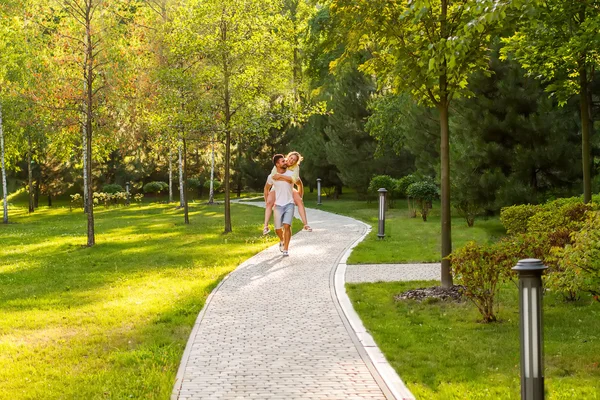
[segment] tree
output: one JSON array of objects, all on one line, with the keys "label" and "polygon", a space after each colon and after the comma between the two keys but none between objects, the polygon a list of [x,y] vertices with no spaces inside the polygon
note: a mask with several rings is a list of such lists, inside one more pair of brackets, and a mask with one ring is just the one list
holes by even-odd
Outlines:
[{"label": "tree", "polygon": [[7,155],[6,136],[6,107],[3,107],[9,97],[14,102],[14,93],[10,90],[14,88],[14,84],[22,79],[22,76],[25,72],[23,68],[23,53],[24,43],[23,36],[17,35],[21,30],[23,25],[23,21],[16,17],[17,13],[16,10],[17,4],[8,1],[7,3],[0,5],[0,158],[2,181],[3,205],[3,223],[8,224],[8,215]]},{"label": "tree", "polygon": [[276,32],[284,22],[278,2],[270,1],[246,0],[227,1],[223,0],[194,0],[187,11],[181,15],[177,25],[181,35],[182,50],[196,55],[197,59],[202,62],[217,113],[219,131],[223,133],[225,141],[225,165],[224,180],[225,202],[225,220],[224,233],[232,232],[230,203],[231,181],[232,135],[243,131],[245,123],[243,110],[250,105],[259,112],[269,105],[269,96],[287,83],[284,71],[290,71],[289,60],[284,57],[288,46],[277,36]]},{"label": "tree", "polygon": [[488,0],[435,1],[423,0],[393,2],[377,0],[367,2],[356,0],[332,0],[331,10],[346,28],[345,35],[349,52],[367,51],[372,57],[362,65],[363,71],[378,76],[381,85],[394,91],[410,93],[417,102],[438,108],[440,121],[441,197],[442,251],[442,286],[449,287],[453,284],[448,256],[451,252],[450,162],[449,155],[450,134],[449,129],[449,105],[453,99],[470,95],[467,85],[467,78],[475,71],[486,70],[488,57],[487,48],[494,32],[498,29],[509,5],[519,3]]},{"label": "tree", "polygon": [[535,6],[516,9],[520,16],[517,31],[510,37],[505,40],[506,46],[503,50],[504,58],[513,55],[530,74],[548,83],[547,90],[558,97],[560,104],[565,104],[566,100],[577,93],[580,102],[582,167],[584,202],[591,202],[591,148],[590,139],[592,127],[591,120],[591,98],[590,83],[593,78],[593,72],[600,60],[600,39],[597,34],[600,29],[600,1],[594,0],[548,0],[535,2]]}]

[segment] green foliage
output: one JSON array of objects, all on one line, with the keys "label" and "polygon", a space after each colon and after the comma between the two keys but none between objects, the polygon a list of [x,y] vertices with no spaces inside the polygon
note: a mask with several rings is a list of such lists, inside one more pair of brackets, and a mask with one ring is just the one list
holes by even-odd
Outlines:
[{"label": "green foliage", "polygon": [[[219,181],[215,180],[213,182],[213,191],[216,193],[221,189],[222,185],[223,184]],[[204,182],[204,188],[209,189],[210,187],[210,179]]]},{"label": "green foliage", "polygon": [[414,183],[418,182],[418,177],[413,174],[409,174],[397,180],[394,189],[395,192],[399,198],[405,198],[409,197],[407,191],[409,186]]},{"label": "green foliage", "polygon": [[191,178],[187,180],[187,186],[188,190],[196,190],[201,187],[203,187],[203,182],[199,179],[195,178]]},{"label": "green foliage", "polygon": [[144,193],[158,194],[165,190],[168,190],[168,185],[166,182],[158,181],[154,181],[148,183],[143,186],[143,189]]},{"label": "green foliage", "polygon": [[559,230],[566,230],[571,232],[580,230],[584,222],[586,212],[593,209],[595,206],[591,204],[584,204],[581,199],[576,198],[576,202],[572,203],[568,202],[551,202],[542,206],[541,210],[534,214],[529,220],[527,224],[527,231],[533,233],[553,232]]},{"label": "green foliage", "polygon": [[541,80],[552,83],[546,90],[553,93],[564,104],[569,97],[580,92],[580,74],[587,69],[590,70],[594,64],[598,62],[600,39],[597,34],[600,27],[600,16],[597,2],[593,1],[574,2],[569,0],[550,0],[542,2],[536,2],[516,11],[519,15],[517,30],[512,36],[503,39],[505,46],[502,51],[504,59],[514,55],[530,74]]},{"label": "green foliage", "polygon": [[369,192],[377,194],[380,188],[385,188],[388,192],[390,196],[395,189],[397,183],[395,179],[388,175],[376,175],[372,177],[368,187]]},{"label": "green foliage", "polygon": [[529,219],[534,215],[541,210],[541,207],[537,205],[526,204],[524,205],[517,205],[501,208],[500,219],[508,234],[512,235],[526,232],[527,230]]},{"label": "green foliage", "polygon": [[557,260],[556,267],[546,280],[548,287],[560,293],[568,300],[576,300],[582,292],[589,292],[596,301],[600,301],[600,212],[593,211],[587,213],[584,223],[580,230],[572,234],[572,244],[568,244],[563,248],[554,249],[553,256]]},{"label": "green foliage", "polygon": [[513,266],[512,260],[507,254],[504,242],[488,245],[480,245],[470,241],[467,245],[453,252],[449,257],[454,279],[465,288],[463,294],[475,304],[481,315],[483,322],[493,322],[497,320],[496,312],[494,308],[498,292],[499,284],[506,278],[508,269]]},{"label": "green foliage", "polygon": [[108,185],[104,185],[102,189],[102,192],[106,193],[113,194],[121,192],[124,192],[124,190],[122,186],[117,184],[106,184]]},{"label": "green foliage", "polygon": [[500,22],[506,17],[507,8],[518,5],[519,1],[497,3],[491,0],[466,0],[454,2],[433,2],[422,0],[407,2],[391,2],[383,0],[375,0],[367,2],[356,0],[336,0],[331,3],[332,13],[344,22],[349,50],[358,51],[372,47],[378,50],[361,66],[366,72],[379,76],[384,81],[392,84],[394,89],[410,94],[418,101],[429,104],[448,101],[445,96],[451,93],[454,98],[471,93],[467,87],[467,79],[472,72],[487,69],[487,49],[493,32],[501,28]]},{"label": "green foliage", "polygon": [[416,182],[409,185],[406,192],[409,197],[415,200],[418,204],[420,208],[423,221],[427,221],[427,216],[429,211],[432,207],[432,203],[439,195],[439,191],[437,186],[433,182],[429,181],[422,181],[420,182]]}]

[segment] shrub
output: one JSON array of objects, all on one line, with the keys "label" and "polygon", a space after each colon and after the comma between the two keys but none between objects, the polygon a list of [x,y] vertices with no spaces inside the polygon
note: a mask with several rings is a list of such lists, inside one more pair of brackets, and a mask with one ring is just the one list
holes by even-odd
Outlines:
[{"label": "shrub", "polygon": [[579,199],[579,202],[567,203],[562,203],[552,202],[542,206],[542,209],[528,220],[527,229],[528,232],[550,232],[559,230],[578,231],[583,225],[585,218],[586,212],[592,210],[593,205],[582,203]]},{"label": "shrub", "polygon": [[83,197],[78,193],[70,195],[70,209],[71,211],[73,207],[79,208],[83,208],[84,206],[83,201]]},{"label": "shrub", "polygon": [[408,196],[412,198],[416,201],[419,206],[421,210],[421,214],[423,221],[427,221],[427,216],[429,211],[432,207],[433,200],[437,198],[439,194],[437,186],[433,183],[429,181],[422,181],[411,184],[407,189]]},{"label": "shrub", "polygon": [[[222,185],[220,181],[214,180],[213,183],[213,189],[215,193],[219,191]],[[210,187],[210,179],[204,182],[204,187],[207,189],[211,188]]]},{"label": "shrub", "polygon": [[454,201],[454,206],[456,210],[460,216],[464,217],[467,223],[468,227],[474,227],[475,217],[484,210],[483,208],[477,201],[466,198],[462,198]]},{"label": "shrub", "polygon": [[158,194],[162,191],[168,189],[168,184],[164,182],[160,181],[155,181],[147,183],[143,187],[144,194],[145,193]]},{"label": "shrub", "polygon": [[[187,186],[188,190],[196,190],[204,185],[202,183],[200,180],[200,179],[195,178],[191,178],[187,180]],[[167,188],[168,190],[168,185]]]},{"label": "shrub", "polygon": [[414,183],[418,182],[418,178],[415,175],[411,174],[403,177],[397,180],[396,181],[395,187],[394,189],[399,198],[406,198],[408,197],[407,190],[410,185]]},{"label": "shrub", "polygon": [[463,294],[474,303],[482,316],[484,322],[493,322],[497,320],[494,308],[498,293],[498,286],[506,277],[510,267],[514,266],[511,257],[504,248],[506,244],[502,242],[490,245],[479,245],[474,242],[469,242],[468,244],[452,253],[449,257],[451,263],[453,275],[457,282],[465,287]]},{"label": "shrub", "polygon": [[142,200],[144,196],[142,193],[138,193],[134,195],[134,200],[139,203],[141,203]]},{"label": "shrub", "polygon": [[124,190],[122,186],[117,184],[106,184],[108,185],[104,185],[102,191],[104,193],[113,194],[121,192],[124,192]]},{"label": "shrub", "polygon": [[380,188],[385,188],[389,193],[393,192],[396,185],[396,180],[388,175],[377,175],[373,176],[370,182],[368,190],[372,193],[377,193]]},{"label": "shrub", "polygon": [[591,211],[586,214],[584,223],[580,230],[572,233],[572,243],[561,249],[555,249],[554,255],[558,261],[556,268],[548,277],[547,282],[550,288],[559,292],[568,300],[577,300],[581,291],[591,293],[598,302],[600,298],[600,211]]},{"label": "shrub", "polygon": [[527,231],[528,222],[531,217],[541,210],[541,206],[528,204],[523,205],[517,205],[501,208],[500,218],[501,222],[509,235],[524,233]]}]

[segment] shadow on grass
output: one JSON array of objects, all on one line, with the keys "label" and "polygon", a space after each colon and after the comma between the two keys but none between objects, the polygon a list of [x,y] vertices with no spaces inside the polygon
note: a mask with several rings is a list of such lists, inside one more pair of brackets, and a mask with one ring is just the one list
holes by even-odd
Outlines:
[{"label": "shadow on grass", "polygon": [[97,239],[98,244],[92,248],[81,247],[78,242],[85,237],[74,234],[75,228],[69,218],[61,223],[56,221],[50,222],[52,215],[37,219],[37,224],[23,223],[20,229],[11,231],[9,235],[0,231],[3,244],[2,259],[0,266],[0,309],[11,311],[31,309],[43,303],[54,308],[83,306],[103,299],[77,293],[91,292],[115,283],[127,276],[137,277],[149,274],[180,269],[223,265],[223,255],[229,260],[233,258],[241,262],[253,253],[247,245],[265,245],[274,239],[261,237],[256,225],[247,225],[250,214],[241,208],[236,211],[237,227],[233,234],[222,236],[220,215],[212,216],[214,209],[199,209],[194,213],[198,217],[193,226],[177,225],[173,216],[155,211],[145,215],[146,219],[137,221],[130,226],[122,216],[137,217],[133,211],[114,210],[111,214],[105,213],[99,218]]}]

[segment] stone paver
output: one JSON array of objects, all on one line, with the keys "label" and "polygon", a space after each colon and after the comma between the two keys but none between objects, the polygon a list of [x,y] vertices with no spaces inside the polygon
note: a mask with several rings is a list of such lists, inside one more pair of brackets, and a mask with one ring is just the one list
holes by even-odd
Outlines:
[{"label": "stone paver", "polygon": [[398,281],[431,280],[441,280],[441,263],[430,263],[428,264],[376,264],[348,265],[346,272],[346,282],[351,283],[377,282]]},{"label": "stone paver", "polygon": [[340,313],[333,287],[334,272],[345,250],[366,233],[365,225],[350,218],[310,209],[307,214],[314,232],[299,232],[293,237],[290,249],[290,257],[283,258],[276,245],[247,260],[231,273],[211,295],[195,326],[183,358],[172,398],[179,399],[376,399],[393,398],[345,319]]}]

